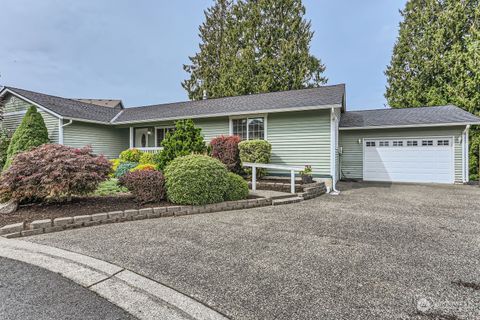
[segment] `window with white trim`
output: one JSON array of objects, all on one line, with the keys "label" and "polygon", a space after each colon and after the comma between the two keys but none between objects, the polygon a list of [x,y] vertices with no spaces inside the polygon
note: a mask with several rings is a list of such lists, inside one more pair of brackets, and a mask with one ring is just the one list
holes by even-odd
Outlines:
[{"label": "window with white trim", "polygon": [[242,118],[232,119],[232,135],[237,135],[243,140],[251,140],[258,139],[262,140],[265,139],[265,117],[252,117],[250,118]]},{"label": "window with white trim", "polygon": [[411,147],[412,146],[416,147],[417,145],[418,147],[418,141],[414,140],[408,140],[407,142],[407,146]]},{"label": "window with white trim", "polygon": [[402,147],[403,145],[403,141],[393,141],[393,146],[396,147]]},{"label": "window with white trim", "polygon": [[433,140],[422,140],[422,146],[433,146]]},{"label": "window with white trim", "polygon": [[438,140],[437,143],[438,146],[449,146],[449,140]]},{"label": "window with white trim", "polygon": [[157,127],[156,130],[156,141],[157,147],[162,147],[162,143],[165,138],[166,138],[167,134],[168,133],[172,134],[174,132],[175,128],[176,127]]},{"label": "window with white trim", "polygon": [[366,147],[375,147],[376,145],[375,141],[367,141],[366,143]]}]

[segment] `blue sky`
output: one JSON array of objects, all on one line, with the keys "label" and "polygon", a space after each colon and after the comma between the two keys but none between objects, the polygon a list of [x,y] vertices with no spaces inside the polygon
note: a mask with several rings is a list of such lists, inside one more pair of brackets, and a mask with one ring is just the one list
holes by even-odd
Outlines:
[{"label": "blue sky", "polygon": [[[203,20],[203,10],[212,4],[212,0],[187,0],[169,1],[147,0],[138,1],[130,0],[2,0],[2,17],[0,21],[2,40],[0,47],[0,85],[9,85],[66,97],[85,98],[121,98],[127,106],[151,104],[187,100],[187,95],[179,83],[188,76],[181,67],[198,49],[198,26]],[[388,64],[396,37],[400,18],[399,10],[405,5],[405,0],[303,0],[315,34],[311,46],[311,52],[322,60],[327,67],[326,74],[330,84],[347,83],[347,105],[350,110],[381,108],[386,104],[384,95],[386,81],[383,72]]]}]

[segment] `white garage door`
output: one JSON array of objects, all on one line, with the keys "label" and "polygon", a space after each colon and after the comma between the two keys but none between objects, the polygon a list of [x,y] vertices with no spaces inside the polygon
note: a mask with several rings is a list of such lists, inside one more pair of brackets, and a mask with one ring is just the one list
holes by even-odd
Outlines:
[{"label": "white garage door", "polygon": [[443,138],[409,138],[389,139],[364,139],[364,180],[371,181],[410,182],[443,183],[454,183],[454,158],[453,139],[448,137]]}]

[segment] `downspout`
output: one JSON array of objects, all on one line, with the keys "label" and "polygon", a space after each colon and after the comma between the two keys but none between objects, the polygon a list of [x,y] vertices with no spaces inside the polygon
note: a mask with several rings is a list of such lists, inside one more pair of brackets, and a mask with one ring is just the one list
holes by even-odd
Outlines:
[{"label": "downspout", "polygon": [[331,111],[331,165],[332,189],[330,192],[331,195],[337,195],[341,192],[336,189],[336,151],[337,153],[336,147],[337,143],[336,130],[338,130],[336,125],[337,117],[334,109],[332,106]]},{"label": "downspout", "polygon": [[63,119],[59,119],[59,144],[64,144],[64,131],[63,129],[67,126],[72,124],[73,122],[73,120],[71,118],[68,123],[63,124]]}]

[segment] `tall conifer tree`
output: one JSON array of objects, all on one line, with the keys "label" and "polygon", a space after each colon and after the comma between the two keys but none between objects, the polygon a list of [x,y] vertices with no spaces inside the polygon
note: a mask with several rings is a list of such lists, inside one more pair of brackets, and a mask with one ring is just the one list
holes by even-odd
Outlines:
[{"label": "tall conifer tree", "polygon": [[[402,108],[453,104],[480,116],[480,64],[479,60],[480,38],[480,17],[479,0],[409,0],[401,14],[404,20],[400,23],[399,34],[393,52],[390,64],[385,72],[387,79],[386,97],[389,105],[394,108]],[[478,130],[474,128],[471,132],[470,165],[471,173],[475,175],[478,170],[478,148],[480,141]]]}]

